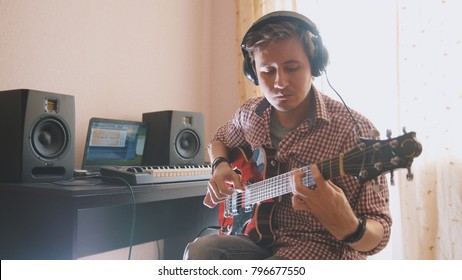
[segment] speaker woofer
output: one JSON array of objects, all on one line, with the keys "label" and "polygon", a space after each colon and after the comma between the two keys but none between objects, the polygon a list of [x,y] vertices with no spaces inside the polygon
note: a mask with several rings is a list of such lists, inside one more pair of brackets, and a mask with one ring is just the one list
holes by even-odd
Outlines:
[{"label": "speaker woofer", "polygon": [[40,157],[47,159],[53,159],[63,154],[66,150],[69,144],[69,133],[67,128],[62,122],[57,119],[53,118],[46,118],[39,121],[34,127],[32,131],[30,140],[31,142],[32,148],[36,154]]},{"label": "speaker woofer", "polygon": [[189,159],[192,158],[197,155],[198,152],[200,147],[200,143],[199,136],[192,130],[182,130],[177,136],[175,142],[175,147],[177,154],[181,157],[185,159]]}]

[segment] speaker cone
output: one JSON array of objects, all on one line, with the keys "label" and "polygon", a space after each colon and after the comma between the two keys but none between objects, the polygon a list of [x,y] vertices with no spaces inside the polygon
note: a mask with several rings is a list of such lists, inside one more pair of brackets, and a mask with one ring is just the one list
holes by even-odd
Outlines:
[{"label": "speaker cone", "polygon": [[52,118],[47,118],[41,120],[35,125],[31,134],[31,141],[32,147],[35,153],[41,157],[48,159],[52,159],[58,157],[67,149],[69,141],[69,134],[67,128],[59,120]]},{"label": "speaker cone", "polygon": [[182,130],[177,136],[175,142],[175,147],[177,154],[181,157],[185,159],[189,159],[192,158],[197,155],[198,152],[200,147],[200,143],[198,135],[193,131],[191,130]]}]

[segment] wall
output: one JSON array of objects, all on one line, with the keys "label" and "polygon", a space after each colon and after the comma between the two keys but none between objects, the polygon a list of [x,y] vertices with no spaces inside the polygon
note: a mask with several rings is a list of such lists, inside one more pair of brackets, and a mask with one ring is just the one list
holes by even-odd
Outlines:
[{"label": "wall", "polygon": [[163,110],[201,111],[205,115],[206,140],[218,125],[227,120],[237,106],[236,81],[234,2],[223,0],[171,0],[167,1],[147,0],[79,0],[75,1],[69,0],[0,0],[0,90],[27,88],[76,96],[76,106],[76,168],[80,168],[88,120],[92,117],[100,117],[133,120],[141,120],[142,113]]},{"label": "wall", "polygon": [[[178,110],[203,112],[205,119],[205,139],[209,139],[218,126],[226,121],[238,106],[237,95],[237,78],[235,26],[235,10],[234,1],[222,0],[100,0],[96,1],[88,0],[0,0],[0,90],[27,88],[76,96],[76,106],[76,168],[80,168],[88,122],[91,117],[100,117],[133,120],[141,120],[142,113],[163,110]],[[134,246],[133,259],[158,259],[160,241]],[[87,258],[112,259],[124,259],[129,251],[125,248],[93,256]]]}]

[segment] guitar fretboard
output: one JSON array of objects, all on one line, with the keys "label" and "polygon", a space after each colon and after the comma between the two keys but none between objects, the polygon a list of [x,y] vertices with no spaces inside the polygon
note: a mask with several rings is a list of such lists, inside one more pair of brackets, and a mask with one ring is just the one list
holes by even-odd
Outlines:
[{"label": "guitar fretboard", "polygon": [[[235,192],[225,200],[225,216],[236,215],[239,208],[245,208],[247,212],[252,210],[254,204],[284,195],[292,192],[290,184],[290,177],[292,176],[292,172],[281,174],[246,186],[246,190],[242,192]],[[314,185],[314,183],[309,166],[306,166],[298,169],[303,172],[306,172],[306,176],[302,180],[303,184],[310,186]]]}]

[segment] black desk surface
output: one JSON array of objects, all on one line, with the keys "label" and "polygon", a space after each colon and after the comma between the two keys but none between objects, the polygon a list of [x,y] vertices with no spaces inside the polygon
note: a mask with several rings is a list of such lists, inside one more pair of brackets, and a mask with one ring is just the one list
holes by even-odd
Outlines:
[{"label": "black desk surface", "polygon": [[[60,184],[44,183],[30,184],[0,183],[0,252],[1,259],[74,259],[106,251],[127,247],[129,243],[134,210],[132,194],[128,186],[104,183],[97,179],[84,179]],[[136,204],[135,228],[133,245],[160,239],[164,239],[164,259],[181,259],[185,244],[195,238],[203,227],[217,224],[217,209],[210,210],[201,203],[206,190],[206,181],[187,182],[137,186],[132,187]]]}]

